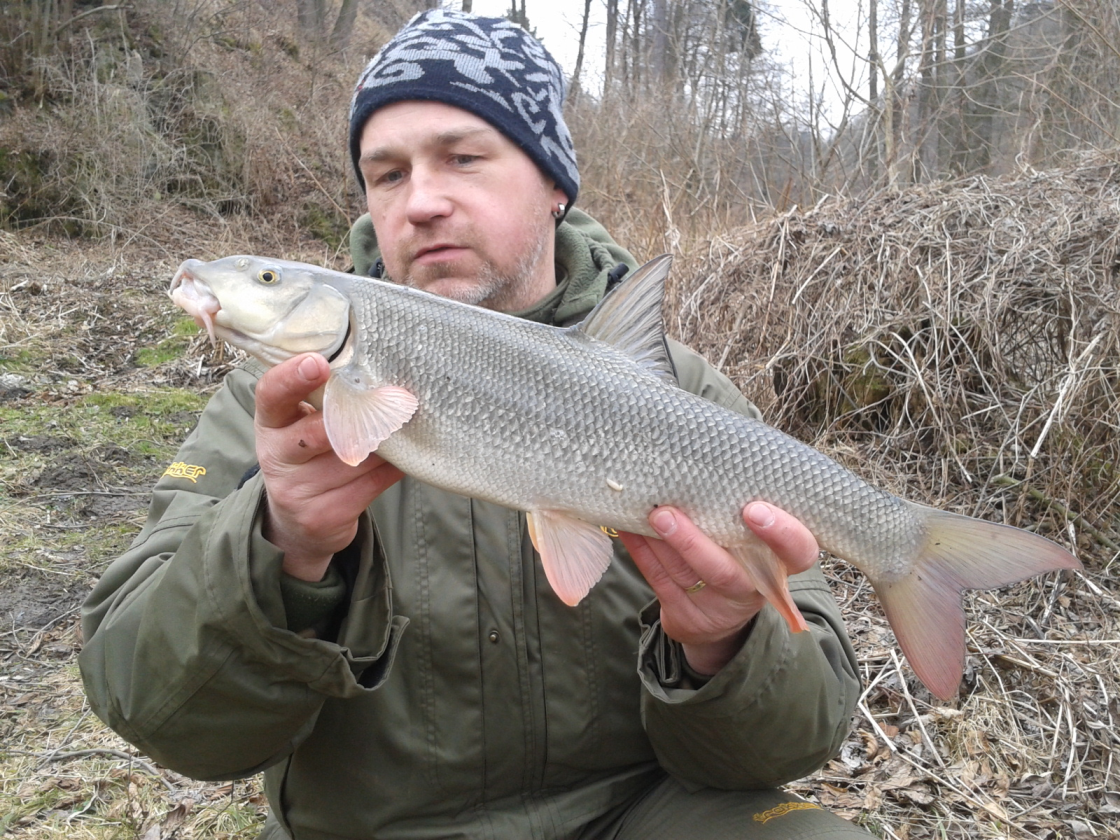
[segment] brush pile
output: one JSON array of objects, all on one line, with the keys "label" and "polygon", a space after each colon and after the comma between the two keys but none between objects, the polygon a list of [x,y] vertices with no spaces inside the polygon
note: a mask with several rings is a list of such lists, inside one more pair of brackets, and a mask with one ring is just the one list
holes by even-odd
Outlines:
[{"label": "brush pile", "polygon": [[969,655],[962,695],[951,705],[934,700],[899,660],[890,633],[866,581],[841,562],[830,569],[863,665],[866,689],[853,737],[839,758],[801,791],[891,837],[1116,837],[1120,817],[1120,768],[1112,757],[1120,742],[1120,322],[1120,154],[1080,159],[1065,171],[924,185],[857,199],[835,198],[760,220],[713,242],[678,269],[670,297],[670,331],[717,363],[764,412],[770,422],[829,454],[874,483],[916,501],[1037,531],[1076,551],[1087,570],[1023,583],[1007,591],[969,595]]}]

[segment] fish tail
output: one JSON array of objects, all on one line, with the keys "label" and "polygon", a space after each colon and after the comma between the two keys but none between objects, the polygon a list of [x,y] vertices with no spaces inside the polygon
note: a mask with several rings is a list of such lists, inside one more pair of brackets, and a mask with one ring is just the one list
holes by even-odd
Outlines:
[{"label": "fish tail", "polygon": [[956,694],[963,672],[965,656],[965,617],[961,594],[964,589],[995,589],[1047,571],[1081,568],[1080,562],[1068,551],[1047,539],[1021,529],[949,513],[908,502],[925,527],[925,541],[905,576],[869,576],[902,650],[919,678],[934,695],[946,701]]}]

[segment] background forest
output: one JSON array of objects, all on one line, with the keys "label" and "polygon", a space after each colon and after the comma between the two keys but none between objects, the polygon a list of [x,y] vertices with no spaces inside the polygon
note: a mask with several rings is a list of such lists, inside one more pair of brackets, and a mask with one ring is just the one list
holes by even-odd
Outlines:
[{"label": "background forest", "polygon": [[[675,254],[666,326],[731,376],[771,421],[883,486],[917,501],[1038,530],[1077,552],[1086,570],[969,597],[969,660],[962,694],[949,704],[932,699],[901,660],[875,598],[861,576],[839,560],[826,564],[859,654],[866,689],[841,756],[791,789],[889,838],[1120,838],[1120,726],[1120,73],[1120,5],[1109,0],[571,0],[568,29],[523,0],[509,0],[507,12],[555,50],[571,52],[568,112],[584,180],[579,202],[639,256]],[[346,113],[353,81],[374,51],[425,3],[415,0],[0,0],[0,835],[31,838],[254,837],[266,807],[255,780],[199,784],[153,764],[103,727],[85,705],[75,664],[78,608],[88,589],[143,523],[148,491],[236,355],[207,344],[163,295],[180,260],[253,252],[347,268],[346,231],[363,209],[346,154]],[[793,75],[788,57],[812,51],[817,62]]]}]

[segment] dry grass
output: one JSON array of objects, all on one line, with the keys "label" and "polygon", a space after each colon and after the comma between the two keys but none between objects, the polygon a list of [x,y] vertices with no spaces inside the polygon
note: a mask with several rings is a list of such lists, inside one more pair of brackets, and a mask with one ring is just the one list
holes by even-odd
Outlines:
[{"label": "dry grass", "polygon": [[861,660],[866,688],[853,739],[823,773],[797,788],[893,837],[1115,837],[1120,813],[1120,770],[1113,760],[1120,717],[1120,517],[1120,156],[1089,158],[1068,170],[927,186],[861,199],[833,199],[757,222],[697,248],[676,270],[671,306],[673,331],[717,363],[762,407],[768,418],[879,484],[915,500],[1040,531],[1077,552],[1087,569],[970,597],[969,657],[963,693],[950,705],[932,699],[894,652],[893,639],[866,582],[841,563],[831,569]]},{"label": "dry grass", "polygon": [[[840,561],[828,568],[859,654],[866,689],[850,738],[838,759],[794,790],[866,825],[880,837],[1115,837],[1120,805],[1116,766],[1120,630],[1116,556],[1116,259],[1120,165],[1100,159],[1070,171],[996,182],[977,180],[855,202],[840,199],[749,226],[692,249],[674,273],[670,319],[673,329],[726,368],[774,420],[879,483],[918,500],[1039,529],[1078,551],[1087,571],[970,597],[970,652],[964,690],[954,703],[935,702],[902,663],[866,580]],[[92,393],[142,401],[186,399],[226,368],[198,339],[176,337],[176,315],[162,294],[175,262],[140,237],[123,248],[70,242],[28,233],[0,234],[0,354],[30,392],[5,403],[15,417],[50,411],[35,459],[7,429],[0,468],[0,523],[5,545],[32,546],[32,553],[0,552],[4,588],[55,598],[37,611],[10,607],[0,643],[0,812],[10,835],[22,837],[254,837],[264,807],[257,784],[202,785],[150,764],[89,715],[72,660],[78,647],[74,609],[106,563],[137,528],[144,494],[182,434],[172,423],[127,432],[92,422],[83,408]],[[173,227],[190,256],[251,250],[330,264],[333,248],[233,220],[218,227],[201,218],[177,213]],[[89,480],[63,493],[43,493],[49,469],[87,466]],[[146,460],[120,465],[96,453],[144,446],[140,436],[156,444]],[[170,342],[179,352],[144,365],[136,354]]]},{"label": "dry grass", "polygon": [[361,15],[348,52],[338,53],[299,38],[293,8],[266,8],[260,4],[197,0],[189,4],[146,2],[112,7],[115,11],[86,18],[33,64],[39,88],[0,122],[1,226],[39,226],[70,234],[163,243],[162,234],[184,208],[206,217],[219,227],[238,216],[266,214],[275,225],[309,231],[338,247],[360,207],[346,149],[346,104],[365,57],[386,34],[372,17]]}]

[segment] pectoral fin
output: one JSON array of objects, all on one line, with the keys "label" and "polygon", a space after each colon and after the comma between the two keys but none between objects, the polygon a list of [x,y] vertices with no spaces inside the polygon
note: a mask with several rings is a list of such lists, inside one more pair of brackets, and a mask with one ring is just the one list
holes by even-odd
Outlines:
[{"label": "pectoral fin", "polygon": [[527,513],[530,537],[541,558],[546,576],[553,589],[563,602],[571,607],[577,605],[602,576],[610,564],[613,554],[610,538],[597,526],[556,511],[538,510]]},{"label": "pectoral fin", "polygon": [[351,370],[343,370],[332,376],[326,384],[323,397],[324,424],[332,447],[342,461],[352,466],[360,463],[388,437],[403,426],[412,417],[418,406],[418,401],[412,393],[398,386],[386,385],[371,388],[365,387],[360,376]]}]

